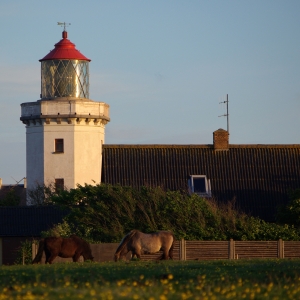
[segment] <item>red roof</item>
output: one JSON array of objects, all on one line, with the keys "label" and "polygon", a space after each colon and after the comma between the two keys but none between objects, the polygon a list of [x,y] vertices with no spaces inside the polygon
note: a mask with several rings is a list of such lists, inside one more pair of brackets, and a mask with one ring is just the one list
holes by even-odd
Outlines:
[{"label": "red roof", "polygon": [[66,59],[70,60],[72,60],[70,59],[92,61],[86,57],[82,54],[75,48],[75,44],[74,44],[68,39],[67,38],[67,32],[63,31],[62,35],[63,39],[59,41],[59,42],[55,44],[55,48],[43,58],[38,61],[52,60],[61,59]]}]

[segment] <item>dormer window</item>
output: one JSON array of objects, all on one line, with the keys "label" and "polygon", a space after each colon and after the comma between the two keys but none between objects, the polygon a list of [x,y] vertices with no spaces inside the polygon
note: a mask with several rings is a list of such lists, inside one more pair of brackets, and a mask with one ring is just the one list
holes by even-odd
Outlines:
[{"label": "dormer window", "polygon": [[190,175],[189,184],[190,189],[191,193],[195,193],[202,197],[211,197],[211,190],[210,181],[211,180],[207,179],[206,175]]}]

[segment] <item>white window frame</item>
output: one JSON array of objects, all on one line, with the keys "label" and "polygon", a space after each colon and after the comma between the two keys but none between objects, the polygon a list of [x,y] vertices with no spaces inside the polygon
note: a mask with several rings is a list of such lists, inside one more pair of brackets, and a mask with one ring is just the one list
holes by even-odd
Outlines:
[{"label": "white window frame", "polygon": [[194,191],[194,178],[204,178],[205,182],[205,188],[206,192],[204,193],[196,193],[198,195],[202,197],[211,197],[211,187],[210,180],[209,178],[208,180],[206,175],[190,175],[189,184],[190,189],[190,193],[195,193]]}]

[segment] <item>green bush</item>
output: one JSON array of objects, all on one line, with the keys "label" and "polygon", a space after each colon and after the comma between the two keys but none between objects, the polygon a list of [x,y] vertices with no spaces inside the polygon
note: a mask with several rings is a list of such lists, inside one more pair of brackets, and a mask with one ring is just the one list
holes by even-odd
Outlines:
[{"label": "green bush", "polygon": [[47,231],[43,231],[41,232],[41,236],[42,238],[49,237],[68,237],[72,234],[76,234],[76,233],[65,220],[61,223],[57,224],[49,230]]},{"label": "green bush", "polygon": [[289,203],[285,206],[279,208],[277,214],[276,218],[278,223],[282,224],[286,224],[293,225],[297,227],[300,227],[300,189],[295,189],[297,190],[290,191],[289,194],[290,199]]},{"label": "green bush", "polygon": [[17,257],[15,263],[16,264],[22,264],[27,265],[32,263],[32,243],[36,242],[37,244],[37,241],[29,240],[25,240],[27,241],[21,242],[21,246],[17,249]]},{"label": "green bush", "polygon": [[1,200],[0,198],[0,206],[18,206],[20,202],[20,198],[16,193],[15,188],[14,190],[13,188],[9,190]]},{"label": "green bush", "polygon": [[165,191],[161,188],[143,187],[139,190],[131,187],[104,184],[93,186],[87,184],[68,191],[63,191],[58,195],[52,197],[53,202],[70,210],[69,214],[65,219],[65,224],[59,224],[47,234],[67,235],[71,233],[76,234],[91,242],[119,242],[126,233],[133,229],[137,229],[147,233],[159,230],[171,230],[175,235],[176,239],[197,240],[228,240],[232,238],[236,240],[277,240],[281,238],[285,240],[299,240],[299,233],[293,226],[268,223],[258,218],[251,217],[235,210],[233,201],[221,205],[215,201],[202,198],[194,194],[190,195],[184,192],[176,191]]}]

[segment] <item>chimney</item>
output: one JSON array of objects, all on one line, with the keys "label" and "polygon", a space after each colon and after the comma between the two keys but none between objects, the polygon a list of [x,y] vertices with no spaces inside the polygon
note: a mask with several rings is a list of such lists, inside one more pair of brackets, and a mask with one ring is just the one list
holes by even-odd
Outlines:
[{"label": "chimney", "polygon": [[26,190],[27,186],[27,180],[25,176],[23,181],[24,183],[24,187]]},{"label": "chimney", "polygon": [[0,190],[2,187],[2,178],[0,178]]},{"label": "chimney", "polygon": [[213,140],[214,150],[219,151],[225,150],[229,150],[229,136],[228,131],[227,131],[223,129],[219,129],[213,132]]}]

